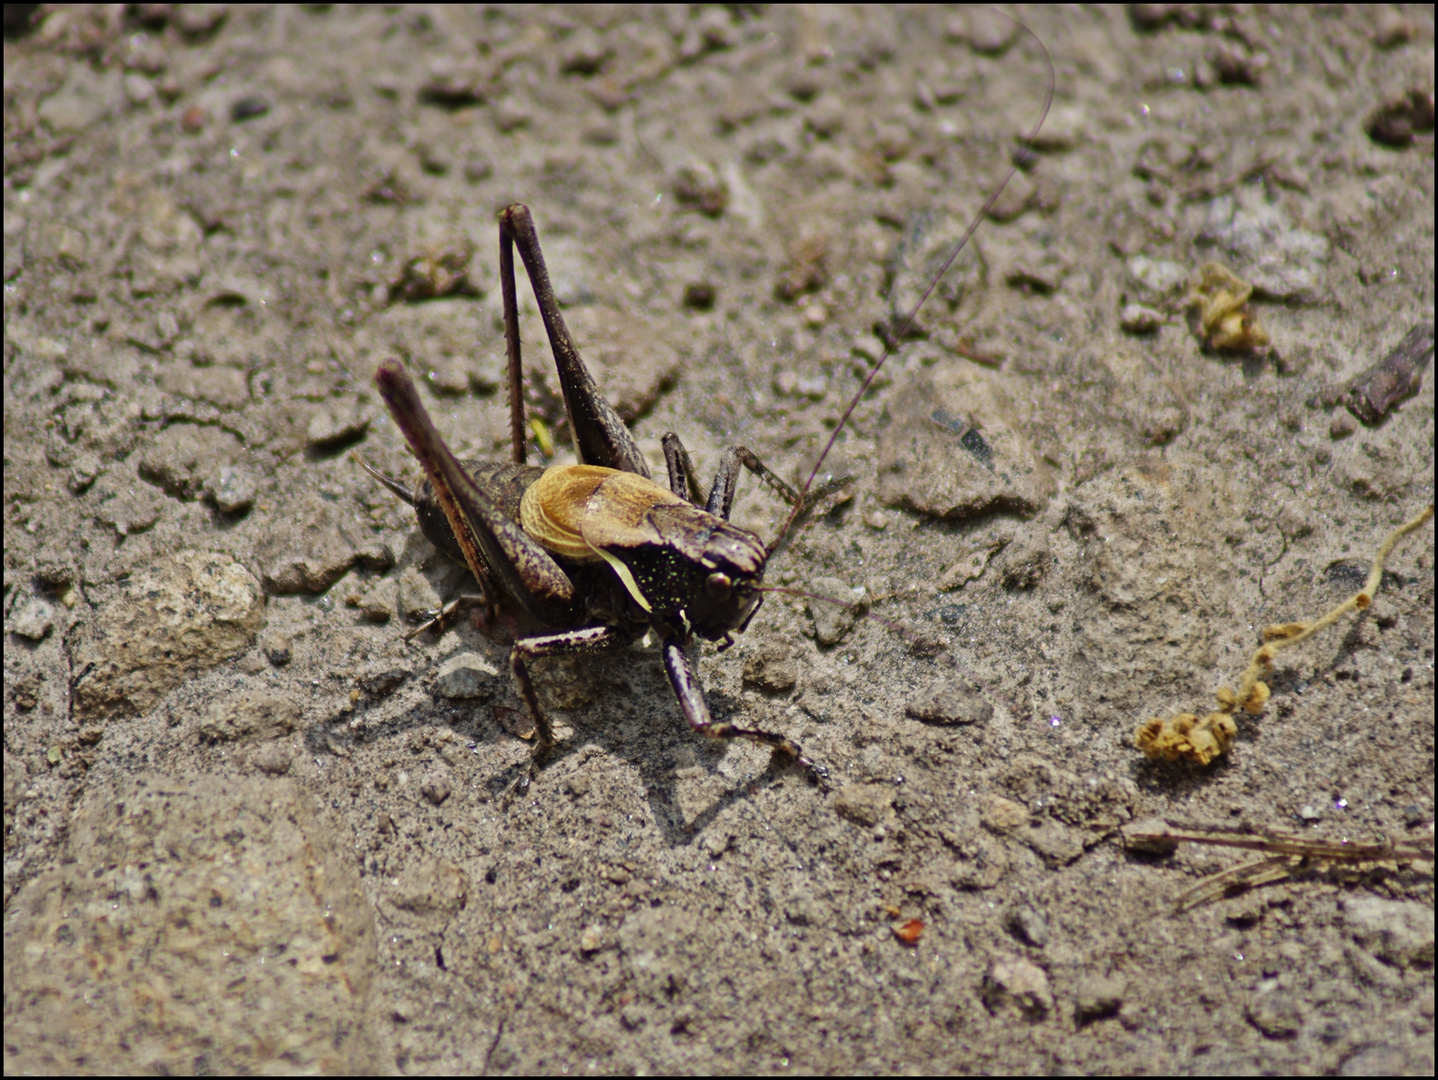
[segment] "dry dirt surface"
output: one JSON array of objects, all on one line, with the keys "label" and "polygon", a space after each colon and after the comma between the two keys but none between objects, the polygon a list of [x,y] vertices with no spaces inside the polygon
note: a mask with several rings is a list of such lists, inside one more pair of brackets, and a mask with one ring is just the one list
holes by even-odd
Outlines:
[{"label": "dry dirt surface", "polygon": [[[503,9],[120,5],[5,14],[4,740],[5,1071],[752,1072],[1431,1072],[1433,1062],[1433,524],[1397,547],[1374,606],[1278,657],[1268,706],[1213,765],[1147,760],[1133,744],[1146,718],[1211,710],[1219,685],[1235,685],[1264,624],[1314,618],[1357,589],[1383,536],[1433,499],[1433,9],[1167,7],[1019,10],[1053,62],[1054,105],[1032,150],[1018,144],[1041,110],[1049,73],[1036,41],[988,9],[782,7]],[[677,430],[705,475],[734,441],[799,483],[931,268],[1015,159],[1020,170],[842,431],[824,472],[852,476],[850,495],[770,560],[768,582],[861,602],[869,616],[776,592],[733,648],[698,665],[717,716],[786,733],[832,772],[832,793],[759,745],[706,742],[684,726],[654,647],[538,668],[564,747],[526,791],[515,788],[530,758],[502,622],[404,639],[412,614],[467,585],[416,533],[410,512],[348,460],[350,449],[409,479],[418,472],[370,382],[377,362],[398,356],[461,456],[506,455],[496,210],[516,200],[531,206],[573,333],[663,477],[659,436]],[[1135,851],[1123,836],[1152,818],[1322,838],[1404,841],[1423,858],[1281,867],[1274,881],[1177,910],[1180,892],[1256,855],[1204,846]],[[1248,310],[1272,344],[1232,354],[1205,350],[1184,299],[1205,262],[1220,262],[1254,287]],[[564,446],[557,382],[524,280],[527,400]],[[1418,327],[1416,355],[1380,394],[1349,385]],[[771,538],[784,508],[747,476],[735,519]]]}]

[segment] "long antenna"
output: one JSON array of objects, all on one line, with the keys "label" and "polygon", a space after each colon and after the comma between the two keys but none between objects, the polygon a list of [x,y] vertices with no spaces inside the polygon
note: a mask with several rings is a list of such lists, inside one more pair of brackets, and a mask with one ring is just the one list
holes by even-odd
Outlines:
[{"label": "long antenna", "polygon": [[1021,153],[1012,155],[1010,164],[1002,180],[971,219],[965,231],[925,290],[889,339],[879,360],[870,370],[846,408],[799,492],[799,499],[791,508],[771,549],[776,550],[782,544],[794,522],[806,509],[806,499],[826,459],[856,408],[885,364],[909,333],[919,313],[983,220],[988,215],[1022,162],[1027,158],[1050,110],[1055,90],[1055,73],[1051,57],[1045,45],[1022,21],[1003,11],[1037,45],[1043,56],[1048,75],[1043,109],[1035,124],[1023,140]]}]

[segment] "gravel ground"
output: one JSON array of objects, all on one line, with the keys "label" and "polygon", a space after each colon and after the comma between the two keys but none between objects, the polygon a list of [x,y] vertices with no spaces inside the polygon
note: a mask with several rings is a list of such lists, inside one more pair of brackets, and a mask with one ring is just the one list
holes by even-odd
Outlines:
[{"label": "gravel ground", "polygon": [[[1152,818],[1326,838],[1431,843],[1433,815],[1433,524],[1396,549],[1373,607],[1279,657],[1268,706],[1210,766],[1145,759],[1132,740],[1146,718],[1205,711],[1242,670],[1264,624],[1314,618],[1357,589],[1383,536],[1433,500],[1433,9],[1040,8],[1019,13],[1053,62],[1055,102],[1032,154],[1016,147],[1043,107],[1044,53],[998,12],[923,8],[364,9],[154,6],[61,9],[5,33],[5,1064],[8,1071],[1019,1071],[1432,1073],[1434,884],[1429,860],[1290,867],[1261,887],[1175,910],[1182,890],[1253,856],[1195,844],[1162,854],[1125,847],[1124,830]],[[677,430],[703,472],[735,441],[801,482],[901,311],[1016,157],[1024,164],[845,427],[823,471],[854,476],[851,495],[770,561],[769,582],[864,601],[871,619],[776,593],[734,647],[699,664],[716,715],[789,734],[834,776],[830,793],[758,745],[706,743],[684,727],[654,648],[538,669],[564,749],[524,794],[510,797],[528,759],[503,638],[462,625],[406,644],[407,614],[466,587],[347,452],[408,478],[417,473],[369,378],[392,355],[422,377],[436,422],[462,455],[503,457],[507,438],[494,213],[515,200],[531,206],[575,338],[663,476],[659,436]],[[1266,349],[1205,351],[1183,305],[1191,279],[1212,260],[1248,281]],[[527,398],[563,441],[557,383],[531,299],[524,299]],[[1368,407],[1349,384],[1425,323],[1421,364]],[[772,538],[783,507],[746,477],[735,520]]]}]

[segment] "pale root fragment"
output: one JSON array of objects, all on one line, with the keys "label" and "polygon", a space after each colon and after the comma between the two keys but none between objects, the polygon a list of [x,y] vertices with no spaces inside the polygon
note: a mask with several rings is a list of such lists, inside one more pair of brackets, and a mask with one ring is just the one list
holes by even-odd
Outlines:
[{"label": "pale root fragment", "polygon": [[1262,857],[1209,875],[1176,898],[1178,912],[1218,899],[1238,889],[1248,889],[1294,877],[1297,873],[1323,865],[1356,868],[1356,864],[1378,862],[1405,863],[1434,860],[1432,834],[1367,842],[1349,836],[1330,838],[1290,833],[1266,827],[1253,828],[1242,822],[1214,824],[1151,817],[1122,827],[1123,844],[1132,850],[1162,855],[1173,854],[1180,841],[1259,852]]},{"label": "pale root fragment", "polygon": [[1240,708],[1249,715],[1261,714],[1271,694],[1262,677],[1271,673],[1277,652],[1308,639],[1352,611],[1368,609],[1381,582],[1384,565],[1399,541],[1433,516],[1432,504],[1391,533],[1380,547],[1363,588],[1315,621],[1271,624],[1263,629],[1264,644],[1255,651],[1236,691],[1221,686],[1216,693],[1219,709],[1201,718],[1188,712],[1169,718],[1151,718],[1135,730],[1135,743],[1147,756],[1172,761],[1188,759],[1206,766],[1225,752],[1238,732],[1233,717]]}]

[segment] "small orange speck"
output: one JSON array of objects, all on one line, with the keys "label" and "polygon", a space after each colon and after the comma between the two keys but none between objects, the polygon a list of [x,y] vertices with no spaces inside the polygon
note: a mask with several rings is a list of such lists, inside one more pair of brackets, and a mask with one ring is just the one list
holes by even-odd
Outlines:
[{"label": "small orange speck", "polygon": [[915,918],[893,926],[893,931],[895,935],[901,942],[911,945],[917,944],[925,929],[925,924],[922,920]]}]

